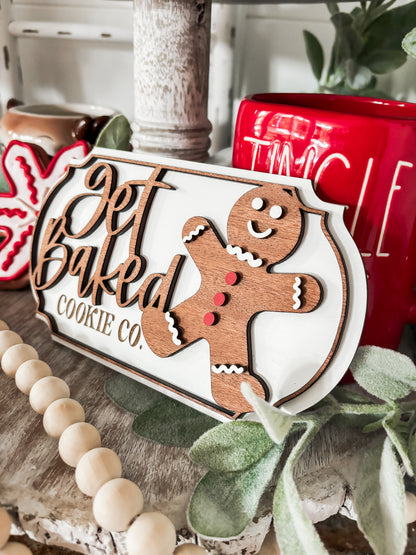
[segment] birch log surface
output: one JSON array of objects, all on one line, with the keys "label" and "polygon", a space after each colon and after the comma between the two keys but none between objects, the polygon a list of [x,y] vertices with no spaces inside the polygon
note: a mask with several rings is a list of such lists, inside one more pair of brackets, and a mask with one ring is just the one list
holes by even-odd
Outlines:
[{"label": "birch log surface", "polygon": [[[81,493],[75,485],[74,470],[63,463],[58,454],[57,441],[47,436],[42,426],[42,417],[31,409],[27,397],[17,389],[13,380],[0,371],[0,506],[5,506],[14,517],[15,525],[12,533],[26,533],[33,539],[43,543],[64,547],[83,553],[111,555],[125,553],[125,533],[107,533],[96,525],[93,518],[91,499]],[[185,449],[166,447],[140,438],[130,430],[133,416],[115,406],[104,394],[104,385],[114,372],[53,341],[45,323],[35,317],[35,304],[30,289],[18,291],[0,291],[0,319],[6,321],[10,328],[21,336],[24,342],[34,346],[40,358],[50,365],[54,374],[68,382],[72,397],[79,401],[85,409],[86,419],[100,431],[103,446],[113,449],[120,457],[123,467],[123,476],[137,483],[142,490],[145,502],[144,511],[160,510],[172,520],[178,532],[178,542],[188,541],[195,542],[195,537],[187,528],[186,509],[191,493],[205,472],[190,461]],[[241,554],[246,548],[246,555],[258,553],[270,523],[270,515],[262,517],[238,539],[228,542],[210,542],[211,554]]]},{"label": "birch log surface", "polygon": [[[71,396],[81,403],[86,413],[86,420],[96,426],[101,434],[103,446],[113,449],[119,456],[123,465],[123,476],[136,482],[142,489],[145,501],[145,510],[160,510],[172,519],[178,532],[178,543],[200,541],[212,555],[253,555],[259,552],[272,518],[265,508],[272,503],[264,503],[255,520],[240,537],[229,541],[217,541],[195,537],[187,526],[186,509],[192,491],[204,472],[189,460],[186,449],[166,447],[140,438],[131,431],[132,416],[116,407],[104,394],[104,384],[114,372],[57,343],[53,342],[46,324],[35,318],[35,304],[30,289],[18,291],[0,291],[0,319],[6,321],[11,329],[20,334],[23,340],[37,349],[40,358],[50,365],[54,374],[66,380],[71,390]],[[68,548],[81,553],[114,555],[125,553],[125,533],[107,533],[96,525],[93,518],[91,499],[82,494],[76,487],[73,469],[62,463],[57,450],[57,441],[48,437],[43,430],[42,417],[31,409],[27,397],[17,389],[13,380],[0,371],[0,506],[5,506],[14,518],[13,534],[26,533],[33,539],[46,544]],[[297,470],[296,480],[306,512],[315,523],[339,512],[354,518],[350,493],[354,488],[356,470],[367,439],[355,432],[327,426],[321,433],[313,448],[305,454]],[[402,350],[415,359],[415,336],[412,327],[402,346]],[[273,546],[263,551],[269,555],[278,555]]]}]

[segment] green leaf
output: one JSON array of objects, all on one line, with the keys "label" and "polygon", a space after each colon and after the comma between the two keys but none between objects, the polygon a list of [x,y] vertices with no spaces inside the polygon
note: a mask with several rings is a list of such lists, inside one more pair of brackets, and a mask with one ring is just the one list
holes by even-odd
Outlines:
[{"label": "green leaf", "polygon": [[354,60],[350,59],[345,62],[346,84],[352,91],[359,91],[368,88],[372,81],[373,77],[372,73],[367,67],[359,65]]},{"label": "green leaf", "polygon": [[327,8],[331,15],[335,15],[333,14],[340,12],[338,4],[335,2],[326,2],[326,4]]},{"label": "green leaf", "polygon": [[197,463],[215,472],[225,472],[242,470],[247,468],[260,459],[272,448],[273,443],[262,424],[250,421],[236,421],[219,425],[203,434],[191,448],[189,456]]},{"label": "green leaf", "polygon": [[[342,86],[343,83],[345,78],[345,70],[343,66],[338,66],[330,73],[328,73],[325,83],[325,86],[330,89],[334,89],[338,87]],[[342,93],[345,94],[347,93]]]},{"label": "green leaf", "polygon": [[378,50],[395,50],[400,51],[403,37],[415,27],[416,15],[416,2],[413,1],[408,4],[391,9],[385,12],[368,26],[366,33],[366,39],[364,48],[362,54],[369,54],[373,51]]},{"label": "green leaf", "polygon": [[365,414],[340,414],[335,416],[332,421],[334,425],[340,429],[344,429],[348,427],[355,428],[360,428],[365,434],[369,430],[371,431],[374,426],[377,430],[378,429],[382,428],[382,419],[378,418],[377,416]]},{"label": "green leaf", "polygon": [[149,409],[167,397],[153,389],[146,386],[129,377],[119,374],[105,382],[105,393],[120,407],[126,411],[137,415]]},{"label": "green leaf", "polygon": [[369,68],[374,74],[383,74],[390,73],[404,64],[407,59],[406,54],[400,50],[375,50],[359,59],[360,64]]},{"label": "green leaf", "polygon": [[0,193],[4,192],[8,192],[10,191],[10,187],[2,171],[0,169]]},{"label": "green leaf", "polygon": [[384,0],[376,0],[378,1],[371,0],[367,10],[364,13],[363,23],[362,30],[365,34],[366,29],[385,12],[397,1],[395,0],[391,0],[385,3]]},{"label": "green leaf", "polygon": [[407,542],[407,530],[405,514],[405,493],[401,470],[395,455],[391,441],[388,437],[383,441],[379,437],[371,444],[365,454],[358,470],[356,489],[354,497],[354,507],[357,514],[357,522],[360,529],[368,540],[376,555],[403,555]]},{"label": "green leaf", "polygon": [[355,379],[359,385],[371,394],[379,398],[390,402],[404,397],[416,389],[416,368],[411,359],[400,353],[391,350],[373,346],[366,346],[358,349],[350,367]]},{"label": "green leaf", "polygon": [[349,14],[342,12],[334,14],[331,18],[331,21],[335,27],[337,36],[337,54],[338,64],[341,60],[344,61],[350,59],[355,59],[360,52],[364,44],[364,40],[361,34],[354,26],[354,18]]},{"label": "green leaf", "polygon": [[294,421],[294,417],[273,406],[254,394],[249,384],[244,382],[241,386],[242,393],[246,399],[252,406],[270,437],[277,444],[283,441],[290,429]]},{"label": "green leaf", "polygon": [[104,127],[99,134],[94,146],[119,150],[130,150],[130,144],[131,130],[129,122],[123,115],[120,114],[113,117]]},{"label": "green leaf", "polygon": [[395,417],[393,414],[393,417],[386,416],[383,421],[383,426],[387,434],[399,455],[405,469],[408,475],[412,477],[414,476],[413,466],[407,452],[407,447],[406,442],[404,438],[396,428],[392,425],[392,421]]},{"label": "green leaf", "polygon": [[189,448],[205,431],[218,425],[218,421],[191,408],[178,401],[165,397],[162,401],[145,412],[136,417],[133,423],[133,431],[142,437],[146,438],[164,445]]},{"label": "green leaf", "polygon": [[372,402],[371,398],[365,394],[365,392],[361,393],[353,391],[346,386],[337,386],[331,391],[331,395],[339,402],[344,403],[353,403],[362,404]]},{"label": "green leaf", "polygon": [[315,35],[307,30],[303,30],[303,36],[305,44],[307,57],[311,66],[314,75],[318,82],[320,81],[322,74],[324,63],[324,54],[323,49],[319,41]]},{"label": "green leaf", "polygon": [[412,432],[409,439],[407,452],[413,471],[414,474],[416,474],[416,430],[412,430]]},{"label": "green leaf", "polygon": [[289,456],[278,482],[275,493],[273,505],[274,525],[279,546],[282,553],[290,555],[328,555],[313,525],[304,512],[301,501],[293,477],[293,468],[306,448],[316,435],[323,423],[317,424],[313,422],[308,422],[306,430],[292,450]]},{"label": "green leaf", "polygon": [[415,58],[416,58],[416,27],[410,31],[406,34],[402,42],[402,47],[407,54]]},{"label": "green leaf", "polygon": [[252,520],[255,516],[260,498],[266,489],[272,477],[283,450],[283,445],[274,445],[264,457],[247,469],[237,472],[218,473],[209,471],[202,479],[197,486],[192,496],[188,511],[189,521],[196,532],[207,536],[219,538],[227,538],[239,535]]}]

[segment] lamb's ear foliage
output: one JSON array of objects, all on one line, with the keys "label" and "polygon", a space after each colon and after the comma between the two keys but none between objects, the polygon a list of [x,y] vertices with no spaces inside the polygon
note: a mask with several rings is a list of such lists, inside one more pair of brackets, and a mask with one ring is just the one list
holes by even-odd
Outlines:
[{"label": "lamb's ear foliage", "polygon": [[189,448],[206,430],[218,425],[218,421],[162,394],[134,380],[123,375],[116,375],[105,383],[105,393],[121,408],[135,415],[132,428],[139,436],[168,446],[183,447]]},{"label": "lamb's ear foliage", "polygon": [[407,54],[414,58],[416,58],[416,27],[409,31],[404,38],[402,43],[402,47]]},{"label": "lamb's ear foliage", "polygon": [[[325,424],[331,420],[333,426],[361,428],[368,436],[368,447],[359,466],[354,503],[360,528],[371,545],[376,555],[403,555],[407,539],[405,512],[405,496],[401,466],[413,477],[416,466],[416,402],[401,400],[416,386],[416,367],[409,358],[396,352],[376,347],[363,347],[358,349],[351,368],[362,389],[340,386],[313,408],[299,415],[289,415],[256,397],[249,386],[243,384],[242,391],[255,410],[261,424],[250,422],[235,422],[223,424],[209,431],[196,442],[190,452],[194,460],[209,470],[195,489],[189,508],[189,518],[192,526],[199,533],[223,538],[238,536],[249,522],[257,507],[261,493],[274,488],[273,512],[275,529],[279,546],[283,555],[323,555],[327,553],[313,525],[304,513],[294,477],[294,469],[300,458]],[[290,434],[292,447],[282,459],[280,455]]]},{"label": "lamb's ear foliage", "polygon": [[[362,390],[357,391],[347,387],[338,387],[313,408],[298,415],[290,415],[258,398],[248,385],[243,384],[243,394],[253,407],[260,422],[239,421],[222,424],[127,377],[119,375],[107,381],[106,392],[118,405],[136,416],[132,428],[143,437],[169,445],[188,447],[193,443],[189,453],[194,461],[208,470],[195,489],[188,510],[189,522],[196,532],[208,536],[226,538],[238,536],[253,519],[260,504],[267,502],[269,493],[274,490],[273,511],[276,534],[283,555],[323,555],[327,553],[313,526],[304,513],[294,477],[294,469],[305,450],[315,439],[319,431],[328,421],[344,430],[347,426],[360,427],[368,436],[368,447],[360,463],[353,503],[360,527],[376,555],[403,555],[407,539],[405,512],[405,496],[401,464],[409,476],[414,476],[416,467],[416,402],[402,399],[416,389],[416,367],[408,357],[393,351],[376,347],[359,347],[350,369]],[[291,450],[285,449],[290,435]]]}]

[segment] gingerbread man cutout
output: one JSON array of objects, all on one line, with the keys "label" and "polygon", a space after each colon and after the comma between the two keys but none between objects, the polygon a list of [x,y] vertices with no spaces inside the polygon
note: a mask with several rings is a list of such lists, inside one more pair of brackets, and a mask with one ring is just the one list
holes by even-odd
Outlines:
[{"label": "gingerbread man cutout", "polygon": [[299,201],[295,188],[272,184],[267,184],[251,190],[238,199],[231,211],[227,224],[229,244],[224,245],[215,228],[208,220],[202,217],[194,217],[187,221],[183,229],[182,240],[201,273],[201,286],[195,295],[169,310],[167,306],[160,306],[158,291],[143,311],[142,328],[148,345],[156,355],[166,358],[202,338],[208,341],[210,349],[211,387],[213,397],[219,405],[238,414],[253,410],[242,395],[240,387],[242,382],[249,382],[255,393],[266,399],[268,395],[267,387],[259,377],[254,375],[251,365],[250,328],[255,315],[264,311],[303,313],[313,311],[320,303],[322,294],[319,282],[311,275],[286,273],[270,273],[271,267],[292,255],[301,241],[304,224],[304,211],[311,211]]}]

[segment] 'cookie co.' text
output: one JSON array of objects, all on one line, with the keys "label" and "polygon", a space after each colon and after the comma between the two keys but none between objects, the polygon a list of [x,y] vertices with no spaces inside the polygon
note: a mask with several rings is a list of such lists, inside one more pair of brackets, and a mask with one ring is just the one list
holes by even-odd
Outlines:
[{"label": "'cookie co.' text", "polygon": [[131,324],[129,320],[124,319],[117,325],[115,315],[100,308],[72,298],[67,299],[67,295],[63,294],[58,298],[57,309],[57,313],[62,316],[79,324],[90,328],[107,336],[111,336],[114,331],[117,330],[117,338],[121,343],[128,342],[131,347],[137,346],[141,337],[141,326],[137,323]]}]

